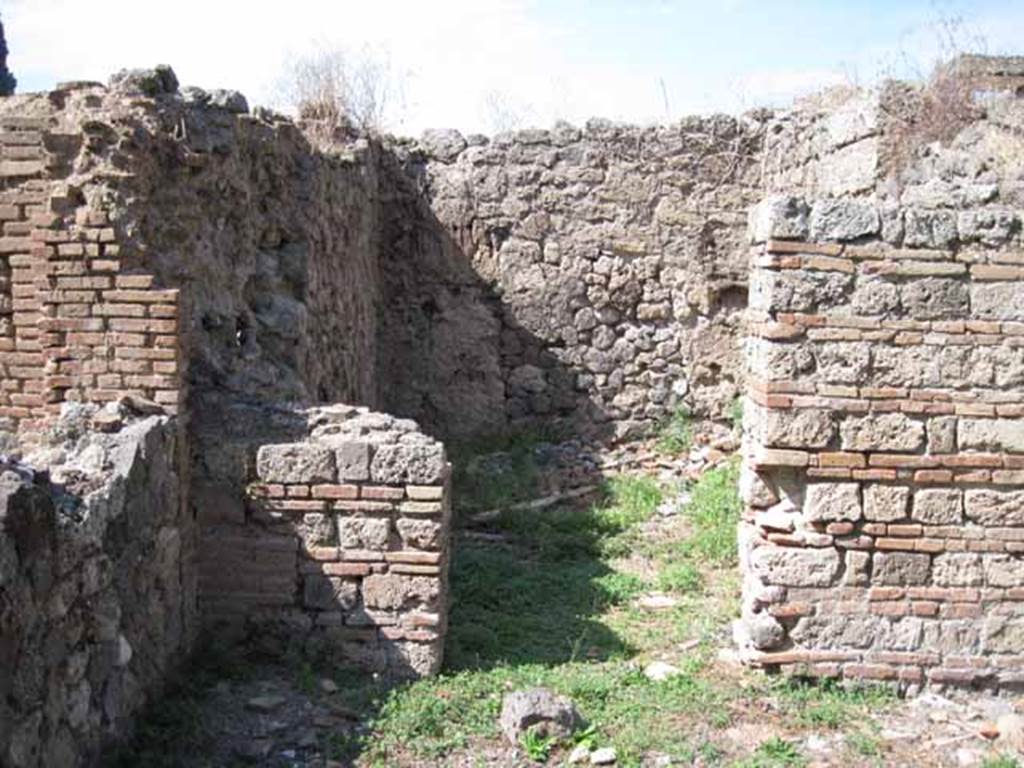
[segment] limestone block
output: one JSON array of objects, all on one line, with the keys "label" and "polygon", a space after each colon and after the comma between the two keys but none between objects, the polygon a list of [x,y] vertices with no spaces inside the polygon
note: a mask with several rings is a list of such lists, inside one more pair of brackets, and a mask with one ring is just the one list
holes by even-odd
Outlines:
[{"label": "limestone block", "polygon": [[914,492],[912,518],[917,521],[927,524],[936,525],[948,525],[962,523],[963,509],[963,495],[960,489],[920,489]]},{"label": "limestone block", "polygon": [[753,572],[766,584],[784,586],[827,586],[833,583],[839,570],[840,560],[838,552],[834,549],[811,549],[770,546],[760,546],[752,552],[750,561]]},{"label": "limestone block", "polygon": [[922,446],[924,439],[924,424],[900,413],[885,413],[844,419],[840,425],[841,445],[844,450],[857,451],[916,451]]},{"label": "limestone block", "polygon": [[390,534],[390,520],[386,518],[370,518],[350,516],[338,516],[338,537],[341,548],[350,549],[364,549],[379,550],[387,548]]},{"label": "limestone block", "polygon": [[989,489],[970,489],[965,492],[965,512],[968,519],[984,526],[1024,526],[1024,491],[1020,490],[1001,491]]},{"label": "limestone block", "polygon": [[957,431],[958,443],[961,450],[1024,452],[1024,420],[1010,419],[960,419]]},{"label": "limestone block", "polygon": [[984,575],[980,555],[973,553],[955,552],[937,555],[934,560],[933,569],[933,583],[937,586],[947,587],[980,586],[984,581]]},{"label": "limestone block", "polygon": [[956,436],[957,417],[953,416],[942,416],[929,419],[927,423],[927,449],[929,454],[945,454],[957,451]]},{"label": "limestone block", "polygon": [[439,443],[419,444],[401,444],[383,445],[376,448],[371,463],[371,479],[375,482],[390,484],[435,484],[441,482],[445,473],[446,465],[443,447]]},{"label": "limestone block", "polygon": [[883,623],[878,617],[862,615],[825,615],[801,618],[790,632],[790,637],[798,644],[819,649],[842,648],[865,648],[873,644],[884,631]]},{"label": "limestone block", "polygon": [[1006,554],[983,555],[983,566],[986,585],[993,587],[1008,588],[1024,586],[1024,561],[1020,557]]},{"label": "limestone block", "polygon": [[860,519],[862,515],[860,492],[860,485],[856,483],[814,483],[807,486],[804,508],[804,515],[808,521],[816,522],[855,521]]},{"label": "limestone block", "polygon": [[926,554],[895,552],[879,552],[874,555],[873,562],[873,581],[878,584],[896,586],[920,585],[928,583],[930,573],[931,557]]},{"label": "limestone block", "polygon": [[880,219],[877,208],[870,203],[859,200],[841,199],[827,199],[814,202],[811,213],[811,238],[818,241],[825,240],[847,241],[879,233]]},{"label": "limestone block", "polygon": [[864,519],[874,522],[888,522],[900,520],[907,516],[908,500],[910,496],[910,489],[903,486],[895,486],[876,484],[866,485],[864,492]]},{"label": "limestone block", "polygon": [[913,319],[953,319],[967,316],[973,303],[973,288],[970,294],[966,284],[962,281],[948,278],[928,277],[909,281],[902,285],[901,302],[906,313]]},{"label": "limestone block", "polygon": [[875,186],[878,167],[879,145],[877,137],[869,137],[843,147],[823,157],[819,167],[819,187],[823,193],[834,196],[842,196],[870,190]]},{"label": "limestone block", "polygon": [[981,209],[961,211],[958,216],[957,223],[960,239],[967,241],[978,241],[988,246],[998,246],[1007,242],[1020,228],[1020,221],[1015,211],[1004,208],[985,208]]},{"label": "limestone block", "polygon": [[808,210],[805,202],[798,198],[786,195],[773,195],[766,198],[751,209],[748,222],[752,242],[759,243],[771,239],[806,239],[808,232]]},{"label": "limestone block", "polygon": [[335,464],[334,453],[326,447],[311,443],[265,445],[260,448],[257,455],[257,470],[259,478],[264,482],[277,483],[296,483],[333,482],[335,478]]}]

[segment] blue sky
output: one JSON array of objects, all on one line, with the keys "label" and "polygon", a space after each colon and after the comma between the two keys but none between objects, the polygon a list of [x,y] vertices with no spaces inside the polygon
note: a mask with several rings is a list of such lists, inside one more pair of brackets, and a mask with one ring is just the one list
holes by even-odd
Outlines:
[{"label": "blue sky", "polygon": [[547,125],[559,118],[580,124],[592,115],[637,122],[663,121],[698,112],[732,112],[763,105],[779,105],[822,86],[848,82],[870,84],[881,74],[911,75],[926,70],[944,49],[937,28],[943,20],[962,18],[954,43],[972,49],[982,40],[989,53],[1012,52],[1024,37],[1024,0],[719,0],[418,0],[296,0],[274,5],[241,0],[177,0],[170,4],[139,0],[0,0],[10,53],[9,64],[23,90],[39,90],[68,79],[105,79],[119,67],[171,63],[183,84],[238,88],[254,103],[281,105],[281,88],[288,61],[311,50],[345,50],[352,56],[386,63],[393,86],[387,120],[394,131],[415,134],[430,126],[489,132],[515,123]]}]

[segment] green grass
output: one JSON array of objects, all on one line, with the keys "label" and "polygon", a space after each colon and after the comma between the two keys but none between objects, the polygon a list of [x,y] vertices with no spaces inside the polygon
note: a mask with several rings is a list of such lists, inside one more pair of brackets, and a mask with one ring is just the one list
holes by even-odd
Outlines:
[{"label": "green grass", "polygon": [[1020,768],[1020,763],[1015,757],[1007,753],[987,758],[981,763],[981,768]]},{"label": "green grass", "polygon": [[788,766],[803,766],[808,763],[800,754],[797,748],[794,744],[779,737],[773,737],[760,744],[752,757],[736,764],[737,768],[782,768]]},{"label": "green grass", "polygon": [[694,434],[691,414],[686,407],[680,406],[663,422],[656,432],[655,448],[661,453],[674,457],[679,456],[689,451],[692,446]]},{"label": "green grass", "polygon": [[879,712],[894,703],[896,699],[892,690],[884,686],[863,684],[849,687],[832,680],[812,682],[786,678],[775,684],[775,693],[779,698],[782,709],[796,724],[806,727],[836,729],[859,725],[867,714]]}]

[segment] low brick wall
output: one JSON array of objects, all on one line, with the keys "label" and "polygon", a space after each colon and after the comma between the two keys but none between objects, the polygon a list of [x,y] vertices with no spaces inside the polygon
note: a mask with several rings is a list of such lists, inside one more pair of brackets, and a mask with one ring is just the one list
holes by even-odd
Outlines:
[{"label": "low brick wall", "polygon": [[[871,202],[826,203],[840,214],[822,221],[819,242],[770,240],[756,247],[753,259],[748,350],[750,377],[746,403],[743,493],[747,509],[740,536],[745,598],[738,637],[750,660],[804,674],[899,680],[907,684],[946,683],[1006,685],[1024,682],[1024,309],[1024,255],[997,249],[897,249],[874,242],[850,222],[873,220]],[[779,206],[771,230],[785,232],[786,217],[796,215],[800,206]]]},{"label": "low brick wall", "polygon": [[212,626],[226,623],[244,629],[277,625],[285,630],[285,642],[301,642],[308,653],[322,653],[399,677],[434,673],[440,667],[445,629],[450,516],[449,467],[442,444],[420,433],[413,422],[346,406],[326,406],[299,412],[307,427],[304,435],[289,434],[285,442],[249,441],[245,450],[255,458],[255,473],[247,489],[244,516],[205,528],[202,545],[200,602],[205,621]]}]

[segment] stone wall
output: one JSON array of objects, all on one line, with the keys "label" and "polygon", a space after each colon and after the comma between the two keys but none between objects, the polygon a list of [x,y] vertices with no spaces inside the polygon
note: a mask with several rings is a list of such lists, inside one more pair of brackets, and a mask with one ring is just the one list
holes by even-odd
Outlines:
[{"label": "stone wall", "polygon": [[752,216],[756,245],[752,263],[743,488],[747,512],[740,531],[745,600],[737,634],[751,661],[808,674],[898,680],[904,683],[1017,684],[1024,681],[1020,652],[1024,636],[1024,429],[1021,387],[1024,382],[1024,274],[1018,214],[1001,204],[1018,193],[1015,180],[1002,189],[996,184],[981,205],[946,188],[955,204],[885,208],[877,197],[820,199],[810,205],[790,197],[770,197]]},{"label": "stone wall", "polygon": [[251,411],[246,415],[263,423],[277,422],[277,436],[236,428],[224,436],[239,452],[248,454],[254,470],[244,504],[235,517],[204,518],[200,605],[205,625],[218,634],[255,625],[264,641],[277,629],[283,644],[397,676],[431,674],[440,668],[445,628],[450,515],[449,468],[442,445],[418,432],[415,423],[356,408],[338,405],[272,414]]},{"label": "stone wall", "polygon": [[[570,126],[467,139],[454,132],[429,132],[405,157],[406,172],[419,182],[447,238],[464,255],[485,301],[478,303],[475,329],[460,322],[477,352],[466,359],[457,354],[437,356],[395,409],[451,432],[464,434],[495,426],[514,428],[561,423],[596,434],[621,435],[647,430],[680,405],[706,417],[723,418],[739,391],[741,372],[739,319],[746,302],[745,212],[760,196],[760,155],[768,114],[755,114],[738,119],[722,116],[691,119],[672,126],[641,128],[593,120],[581,130]],[[407,346],[437,347],[431,343],[446,327],[425,326]],[[454,400],[470,406],[458,419],[448,417]],[[489,414],[490,422],[478,423],[477,412]],[[429,283],[420,293],[437,294]],[[438,309],[443,322],[448,301]],[[463,381],[473,382],[467,398]],[[401,362],[417,357],[402,353]]]},{"label": "stone wall", "polygon": [[186,507],[178,428],[172,417],[131,415],[114,406],[65,405],[62,417],[51,422],[34,449],[21,463],[6,459],[0,467],[0,765],[23,768],[93,764],[103,743],[128,736],[133,716],[160,689],[169,673],[185,660],[197,632],[194,528]]}]

